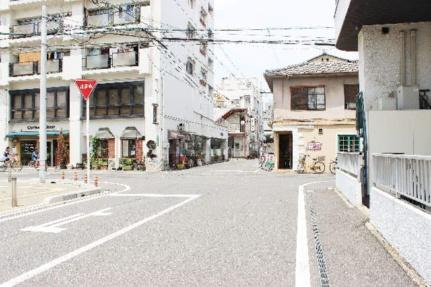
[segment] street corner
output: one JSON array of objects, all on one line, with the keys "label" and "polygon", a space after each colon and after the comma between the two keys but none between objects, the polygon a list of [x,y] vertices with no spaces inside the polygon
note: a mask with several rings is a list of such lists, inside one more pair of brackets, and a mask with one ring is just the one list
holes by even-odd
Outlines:
[{"label": "street corner", "polygon": [[6,214],[20,210],[37,206],[53,204],[101,193],[103,189],[97,186],[78,182],[55,179],[47,179],[45,183],[41,183],[37,178],[22,178],[18,177],[15,181],[5,180],[0,181],[0,214]]}]

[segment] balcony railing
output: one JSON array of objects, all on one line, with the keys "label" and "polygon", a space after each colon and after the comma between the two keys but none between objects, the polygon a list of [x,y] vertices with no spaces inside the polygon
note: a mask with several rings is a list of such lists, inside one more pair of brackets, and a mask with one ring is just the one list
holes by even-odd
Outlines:
[{"label": "balcony railing", "polygon": [[417,156],[391,155],[375,154],[373,157],[373,171],[374,175],[373,180],[373,185],[378,188],[391,193],[398,197],[403,197],[429,208],[431,207],[431,183],[430,179],[431,175],[431,156]]},{"label": "balcony railing", "polygon": [[129,52],[117,53],[112,54],[112,65],[113,67],[130,66],[137,66],[138,64],[138,53],[134,51]]},{"label": "balcony railing", "polygon": [[[10,77],[29,76],[39,74],[40,74],[40,63],[35,61],[31,62],[17,63],[11,63],[10,66]],[[47,73],[57,73],[62,72],[62,62],[61,58],[56,60],[48,60],[47,63]]]},{"label": "balcony railing", "polygon": [[358,153],[351,153],[341,152],[337,154],[337,168],[344,172],[345,172],[357,178],[359,177],[360,173],[360,154]]},{"label": "balcony railing", "polygon": [[[13,39],[30,37],[38,35],[40,35],[41,30],[40,29],[40,22],[38,21],[34,21],[36,22],[15,25],[11,27],[11,33],[12,33],[10,37]],[[52,35],[57,33],[62,30],[62,22],[57,20],[58,21],[48,21],[47,24],[47,33],[48,35]]]},{"label": "balcony railing", "polygon": [[101,54],[99,55],[90,55],[86,56],[86,68],[89,69],[105,69],[110,68],[110,59],[109,54]]},{"label": "balcony railing", "polygon": [[90,55],[86,56],[86,69],[90,70],[97,69],[108,69],[113,67],[138,66],[138,52],[134,51],[128,52],[122,52],[109,54]]},{"label": "balcony railing", "polygon": [[104,10],[104,13],[97,14],[93,15],[88,15],[86,21],[88,27],[103,27],[117,25],[131,24],[140,22],[140,6],[128,6],[129,8],[125,7],[121,9],[120,8],[109,11]]}]

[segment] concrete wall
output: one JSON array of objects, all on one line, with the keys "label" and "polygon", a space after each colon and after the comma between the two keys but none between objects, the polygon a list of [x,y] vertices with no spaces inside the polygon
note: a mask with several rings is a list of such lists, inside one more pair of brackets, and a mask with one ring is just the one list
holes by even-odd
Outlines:
[{"label": "concrete wall", "polygon": [[376,188],[372,188],[370,198],[370,221],[390,244],[396,249],[429,284],[431,284],[431,246],[430,242],[431,234],[431,214],[422,211],[413,206],[390,195]]},{"label": "concrete wall", "polygon": [[[274,121],[285,119],[355,119],[355,111],[345,109],[344,92],[344,84],[358,84],[358,77],[337,77],[335,78],[308,78],[296,79],[274,80],[274,87],[273,91],[274,97]],[[296,86],[325,86],[326,106],[326,111],[291,111],[291,95],[290,88]]]},{"label": "concrete wall", "polygon": [[349,201],[352,204],[356,206],[362,206],[362,199],[361,184],[357,177],[355,177],[345,172],[338,169],[336,173],[336,186],[337,190],[341,192]]},{"label": "concrete wall", "polygon": [[[416,29],[417,45],[417,83],[420,89],[431,89],[431,52],[429,48],[431,45],[431,22],[423,22],[421,23],[411,23],[384,25],[363,26],[359,34],[359,39],[358,49],[360,57],[360,73],[359,73],[361,89],[364,93],[367,110],[372,109],[377,109],[377,99],[390,96],[396,91],[401,82],[401,57],[403,49],[401,31],[403,30],[408,31],[412,29]],[[409,44],[406,44],[406,76],[408,85],[411,78],[409,54],[410,52]],[[382,27],[389,27],[389,34],[383,34],[382,32]]]}]

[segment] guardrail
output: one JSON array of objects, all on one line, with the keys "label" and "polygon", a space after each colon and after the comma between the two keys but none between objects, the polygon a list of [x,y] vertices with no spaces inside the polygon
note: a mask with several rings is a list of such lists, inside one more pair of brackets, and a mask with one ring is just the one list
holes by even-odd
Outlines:
[{"label": "guardrail", "polygon": [[337,155],[337,168],[345,172],[350,174],[355,177],[359,177],[360,173],[360,155],[361,154],[357,153],[339,152]]},{"label": "guardrail", "polygon": [[382,190],[392,193],[398,197],[402,196],[427,207],[431,207],[431,156],[390,155],[380,154],[373,154],[373,185]]}]

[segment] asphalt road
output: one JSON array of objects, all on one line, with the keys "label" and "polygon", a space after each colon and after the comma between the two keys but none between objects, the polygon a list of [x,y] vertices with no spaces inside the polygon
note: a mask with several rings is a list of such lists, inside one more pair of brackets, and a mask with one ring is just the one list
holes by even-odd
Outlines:
[{"label": "asphalt road", "polygon": [[[354,209],[349,209],[335,193],[327,191],[326,187],[332,185],[333,178],[325,176],[293,175],[257,171],[257,161],[232,161],[226,163],[177,172],[147,173],[122,173],[107,172],[100,175],[105,188],[111,192],[103,195],[8,218],[0,218],[0,286],[249,286],[295,286],[295,279],[298,274],[297,260],[298,188],[301,184],[316,181],[326,181],[317,185],[323,192],[315,195],[323,198],[318,206],[312,201],[318,213],[316,222],[322,229],[322,243],[325,254],[330,286],[381,286],[390,281],[392,286],[413,286],[411,281],[371,235],[362,227],[353,237],[361,243],[358,247],[369,248],[367,252],[359,252],[350,265],[337,264],[345,258],[346,237],[337,230],[331,239],[331,225],[363,224]],[[310,212],[310,199],[307,192],[306,201],[308,240],[304,246],[308,246],[311,284],[316,287],[320,284]],[[384,274],[368,271],[375,268],[369,264],[359,269],[371,256]],[[352,285],[348,281],[349,275],[359,279]],[[334,217],[341,212],[352,216]],[[311,185],[307,189],[316,189]]]}]

